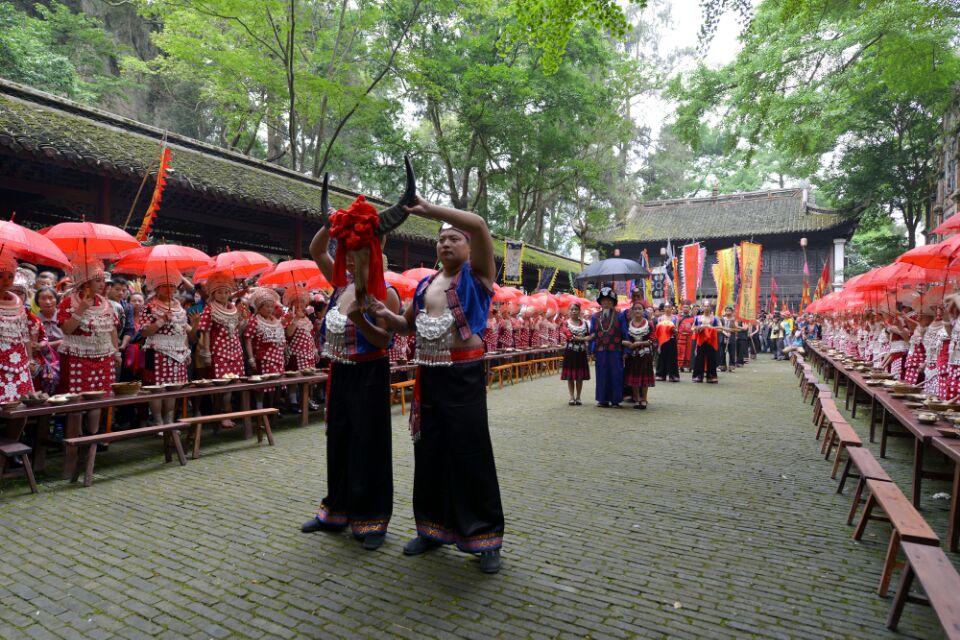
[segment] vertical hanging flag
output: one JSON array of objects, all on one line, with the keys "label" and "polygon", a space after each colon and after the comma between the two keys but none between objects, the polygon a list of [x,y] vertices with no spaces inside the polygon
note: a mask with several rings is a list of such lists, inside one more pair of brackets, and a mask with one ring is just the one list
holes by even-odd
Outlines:
[{"label": "vertical hanging flag", "polygon": [[829,258],[825,262],[825,263],[815,289],[813,297],[815,300],[823,297],[828,292],[829,278]]},{"label": "vertical hanging flag", "polygon": [[810,275],[809,266],[806,257],[806,253],[804,250],[803,274],[801,294],[800,309],[804,309],[811,301],[810,297],[809,276]]},{"label": "vertical hanging flag", "polygon": [[555,267],[547,267],[540,270],[536,291],[545,290],[549,292],[554,285],[559,270]]},{"label": "vertical hanging flag", "polygon": [[770,303],[773,311],[777,310],[778,300],[778,286],[775,278],[771,275],[770,298]]},{"label": "vertical hanging flag", "polygon": [[161,156],[154,191],[150,203],[135,237],[138,241],[143,242],[147,239],[152,230],[154,222],[160,208],[163,192],[167,183],[166,177],[171,161],[171,153],[169,147],[164,146],[161,152]]},{"label": "vertical hanging flag", "polygon": [[504,258],[503,281],[505,285],[522,285],[522,274],[524,243],[520,241],[505,240],[504,245]]},{"label": "vertical hanging flag", "polygon": [[722,315],[725,307],[734,305],[736,285],[736,260],[734,247],[717,251],[717,263],[719,280],[717,280],[717,316]]},{"label": "vertical hanging flag", "polygon": [[695,301],[701,272],[700,265],[701,248],[699,243],[694,243],[683,246],[681,254],[682,293],[680,301],[689,302]]},{"label": "vertical hanging flag", "polygon": [[759,299],[762,245],[748,242],[742,242],[740,246],[741,259],[740,270],[740,292],[738,297],[737,318],[742,321],[753,321],[757,319]]},{"label": "vertical hanging flag", "polygon": [[680,282],[681,284],[678,262],[678,258],[674,257],[671,261],[673,276],[672,284],[674,303],[675,306],[680,306],[681,290]]}]

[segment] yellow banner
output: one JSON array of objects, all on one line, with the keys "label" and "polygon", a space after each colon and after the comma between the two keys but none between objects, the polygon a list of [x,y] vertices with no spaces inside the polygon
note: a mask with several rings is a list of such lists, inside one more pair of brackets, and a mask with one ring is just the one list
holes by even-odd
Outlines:
[{"label": "yellow banner", "polygon": [[715,280],[718,294],[717,301],[717,308],[716,312],[718,316],[722,315],[726,306],[733,306],[735,298],[735,252],[734,247],[717,251],[717,260]]},{"label": "yellow banner", "polygon": [[742,321],[753,321],[757,319],[760,287],[761,261],[762,245],[748,242],[742,242],[740,246],[741,251],[740,272],[740,289],[736,317]]}]

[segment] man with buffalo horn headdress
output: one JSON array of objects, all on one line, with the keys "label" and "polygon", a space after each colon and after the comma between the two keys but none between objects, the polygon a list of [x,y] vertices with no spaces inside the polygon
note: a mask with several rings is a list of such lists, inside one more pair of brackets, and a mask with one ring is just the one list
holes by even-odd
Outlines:
[{"label": "man with buffalo horn headdress", "polygon": [[401,333],[416,332],[416,382],[409,425],[414,442],[415,462],[413,506],[418,535],[403,547],[406,555],[419,555],[445,544],[455,544],[462,551],[480,555],[480,569],[488,574],[499,571],[504,521],[487,416],[483,333],[486,329],[495,271],[493,242],[484,220],[474,213],[438,206],[419,198],[406,211],[442,222],[437,243],[437,253],[442,270],[420,282],[413,301],[401,317],[382,304],[375,304],[372,310],[377,317],[386,319],[390,327]]}]

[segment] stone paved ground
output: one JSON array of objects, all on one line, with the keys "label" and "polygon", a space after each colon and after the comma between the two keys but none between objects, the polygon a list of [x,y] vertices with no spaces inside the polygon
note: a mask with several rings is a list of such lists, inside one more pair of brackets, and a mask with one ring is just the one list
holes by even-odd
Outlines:
[{"label": "stone paved ground", "polygon": [[[30,496],[21,485],[7,484],[0,501],[0,638],[122,638],[465,637],[838,638],[941,637],[931,610],[908,605],[899,635],[882,626],[890,603],[874,595],[888,531],[874,524],[860,545],[844,522],[849,496],[838,496],[812,437],[809,406],[802,405],[789,367],[764,359],[712,386],[683,383],[656,387],[648,412],[568,407],[556,376],[491,393],[491,422],[507,518],[504,570],[497,577],[480,575],[475,560],[448,549],[420,558],[403,558],[400,547],[411,532],[411,446],[398,410],[395,422],[395,517],[387,544],[378,552],[365,552],[347,536],[301,535],[298,528],[324,491],[323,431],[319,426],[278,428],[276,448],[260,447],[228,435],[210,439],[203,458],[182,468],[161,464],[156,442],[121,444],[99,458],[96,483],[87,490],[47,477],[40,495]],[[894,441],[886,467],[906,489],[910,459],[904,441]],[[924,493],[925,514],[942,534],[946,505],[929,499],[946,485],[930,482]]]}]

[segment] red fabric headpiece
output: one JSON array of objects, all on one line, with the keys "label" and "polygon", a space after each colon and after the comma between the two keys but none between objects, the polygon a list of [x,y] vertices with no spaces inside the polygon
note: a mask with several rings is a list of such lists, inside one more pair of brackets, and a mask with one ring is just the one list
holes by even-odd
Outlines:
[{"label": "red fabric headpiece", "polygon": [[380,225],[379,216],[375,208],[361,194],[347,209],[338,210],[330,217],[330,235],[338,240],[332,283],[336,287],[347,286],[346,267],[346,256],[348,251],[358,251],[369,246],[370,257],[366,290],[372,295],[381,300],[386,299],[386,287],[383,274],[383,260],[379,237],[376,235]]}]

